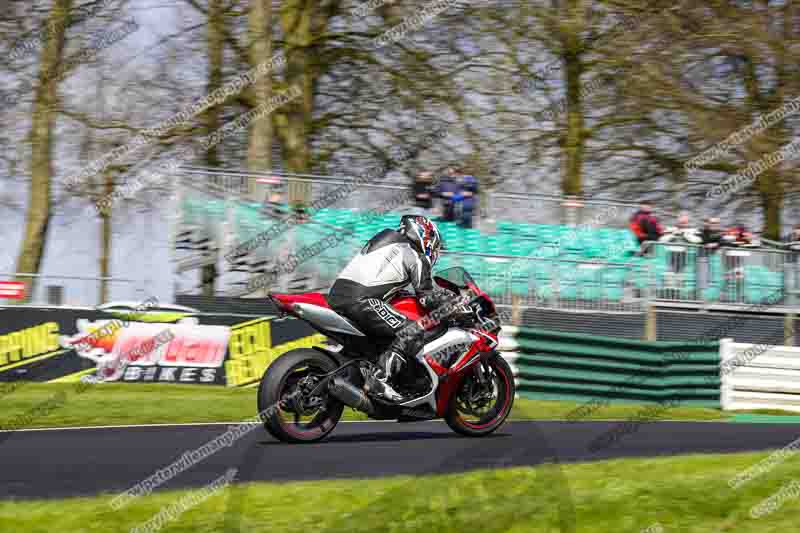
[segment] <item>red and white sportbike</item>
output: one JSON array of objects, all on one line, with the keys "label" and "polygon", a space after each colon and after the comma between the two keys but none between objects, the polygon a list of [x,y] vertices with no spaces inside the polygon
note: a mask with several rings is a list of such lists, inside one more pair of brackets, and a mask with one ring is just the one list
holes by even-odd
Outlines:
[{"label": "red and white sportbike", "polygon": [[390,302],[398,311],[424,328],[424,346],[392,379],[393,387],[405,397],[396,404],[368,390],[376,358],[388,345],[391,340],[368,338],[351,322],[331,309],[321,293],[269,295],[282,315],[291,315],[305,321],[329,339],[330,346],[293,350],[278,357],[267,369],[261,381],[258,394],[258,408],[267,430],[278,439],[287,442],[312,442],[322,440],[334,429],[341,417],[345,406],[350,406],[374,419],[410,422],[443,418],[454,431],[469,436],[489,435],[504,423],[512,407],[515,395],[515,382],[510,367],[497,350],[500,326],[495,307],[488,295],[482,292],[464,269],[458,267],[444,270],[433,278],[437,284],[453,293],[453,304],[447,304],[426,314],[416,298],[407,293],[397,295]]}]

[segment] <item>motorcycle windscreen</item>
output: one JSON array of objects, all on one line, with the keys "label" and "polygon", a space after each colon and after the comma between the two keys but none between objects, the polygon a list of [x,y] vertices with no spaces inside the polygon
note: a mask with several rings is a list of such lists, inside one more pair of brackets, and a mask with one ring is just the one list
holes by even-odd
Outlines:
[{"label": "motorcycle windscreen", "polygon": [[452,267],[440,271],[436,273],[434,278],[437,284],[447,289],[460,294],[462,290],[471,292],[473,296],[479,296],[481,292],[471,275],[462,267]]}]

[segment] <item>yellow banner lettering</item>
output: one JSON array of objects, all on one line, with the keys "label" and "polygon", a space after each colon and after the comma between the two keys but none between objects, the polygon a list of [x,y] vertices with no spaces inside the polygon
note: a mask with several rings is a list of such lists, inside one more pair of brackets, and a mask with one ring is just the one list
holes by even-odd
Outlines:
[{"label": "yellow banner lettering", "polygon": [[271,346],[271,334],[270,323],[267,321],[265,321],[256,325],[256,332],[257,330],[255,348],[258,351],[268,350]]},{"label": "yellow banner lettering", "polygon": [[243,356],[242,345],[242,330],[237,330],[231,332],[229,343],[229,349],[231,359],[239,358]]},{"label": "yellow banner lettering", "polygon": [[9,340],[8,335],[0,336],[0,358],[1,364],[8,364],[9,353],[8,355]]},{"label": "yellow banner lettering", "polygon": [[255,334],[255,328],[252,326],[248,326],[241,331],[242,343],[242,351],[245,356],[252,354],[253,350],[253,338]]},{"label": "yellow banner lettering", "polygon": [[18,361],[22,359],[22,353],[21,332],[15,332],[9,335],[10,340],[8,349],[9,355],[9,359],[11,362]]},{"label": "yellow banner lettering", "polygon": [[59,349],[60,346],[59,341],[59,325],[55,322],[48,322],[42,326],[45,333],[45,341],[44,351],[53,351]]}]

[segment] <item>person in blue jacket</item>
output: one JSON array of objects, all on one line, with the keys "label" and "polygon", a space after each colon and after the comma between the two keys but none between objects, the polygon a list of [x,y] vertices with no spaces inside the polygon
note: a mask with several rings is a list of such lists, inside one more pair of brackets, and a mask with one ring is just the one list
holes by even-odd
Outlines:
[{"label": "person in blue jacket", "polygon": [[468,174],[464,174],[463,170],[457,169],[457,182],[459,186],[455,199],[456,203],[460,205],[459,225],[466,228],[473,228],[473,216],[477,201],[478,185],[477,179],[473,176]]},{"label": "person in blue jacket", "polygon": [[440,199],[442,211],[442,220],[449,222],[455,221],[456,214],[455,213],[456,202],[455,201],[459,188],[457,181],[457,171],[455,167],[449,167],[445,175],[440,178],[437,190],[437,194]]}]

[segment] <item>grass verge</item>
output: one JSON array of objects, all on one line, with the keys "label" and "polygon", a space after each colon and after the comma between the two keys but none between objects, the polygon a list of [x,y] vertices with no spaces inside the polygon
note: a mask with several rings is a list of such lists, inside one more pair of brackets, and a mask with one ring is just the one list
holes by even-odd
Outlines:
[{"label": "grass verge", "polygon": [[[764,533],[793,531],[800,522],[800,505],[788,499],[770,514],[753,519],[749,512],[792,479],[800,479],[800,462],[786,461],[734,491],[727,481],[767,457],[767,453],[703,455],[648,459],[628,459],[585,464],[562,465],[564,484],[557,482],[558,471],[552,466],[477,471],[463,474],[357,480],[281,483],[252,483],[229,486],[165,524],[164,532],[190,532],[237,531],[277,533],[302,531],[329,532],[415,532],[419,531],[542,532],[574,531],[579,533],[638,532],[660,525],[665,532],[703,533],[708,532]],[[55,523],[59,532],[93,532],[131,531],[194,490],[160,492],[139,498],[117,512],[109,507],[110,496],[40,501],[0,501],[0,524],[17,533],[51,532]]]},{"label": "grass verge", "polygon": [[[157,384],[106,384],[92,385],[79,392],[75,384],[51,384],[25,383],[10,393],[0,397],[0,429],[139,424],[220,422],[240,421],[256,415],[256,388],[243,389],[193,385]],[[532,400],[517,398],[510,418],[517,419],[563,420],[570,412],[581,404],[577,402],[542,400]],[[677,407],[664,412],[660,419],[669,420],[724,420],[731,416],[716,409],[693,407]],[[608,404],[590,413],[584,420],[622,420],[634,417],[642,412],[642,404]],[[346,408],[345,420],[365,420],[366,416]],[[62,394],[63,400],[51,401]]]}]

